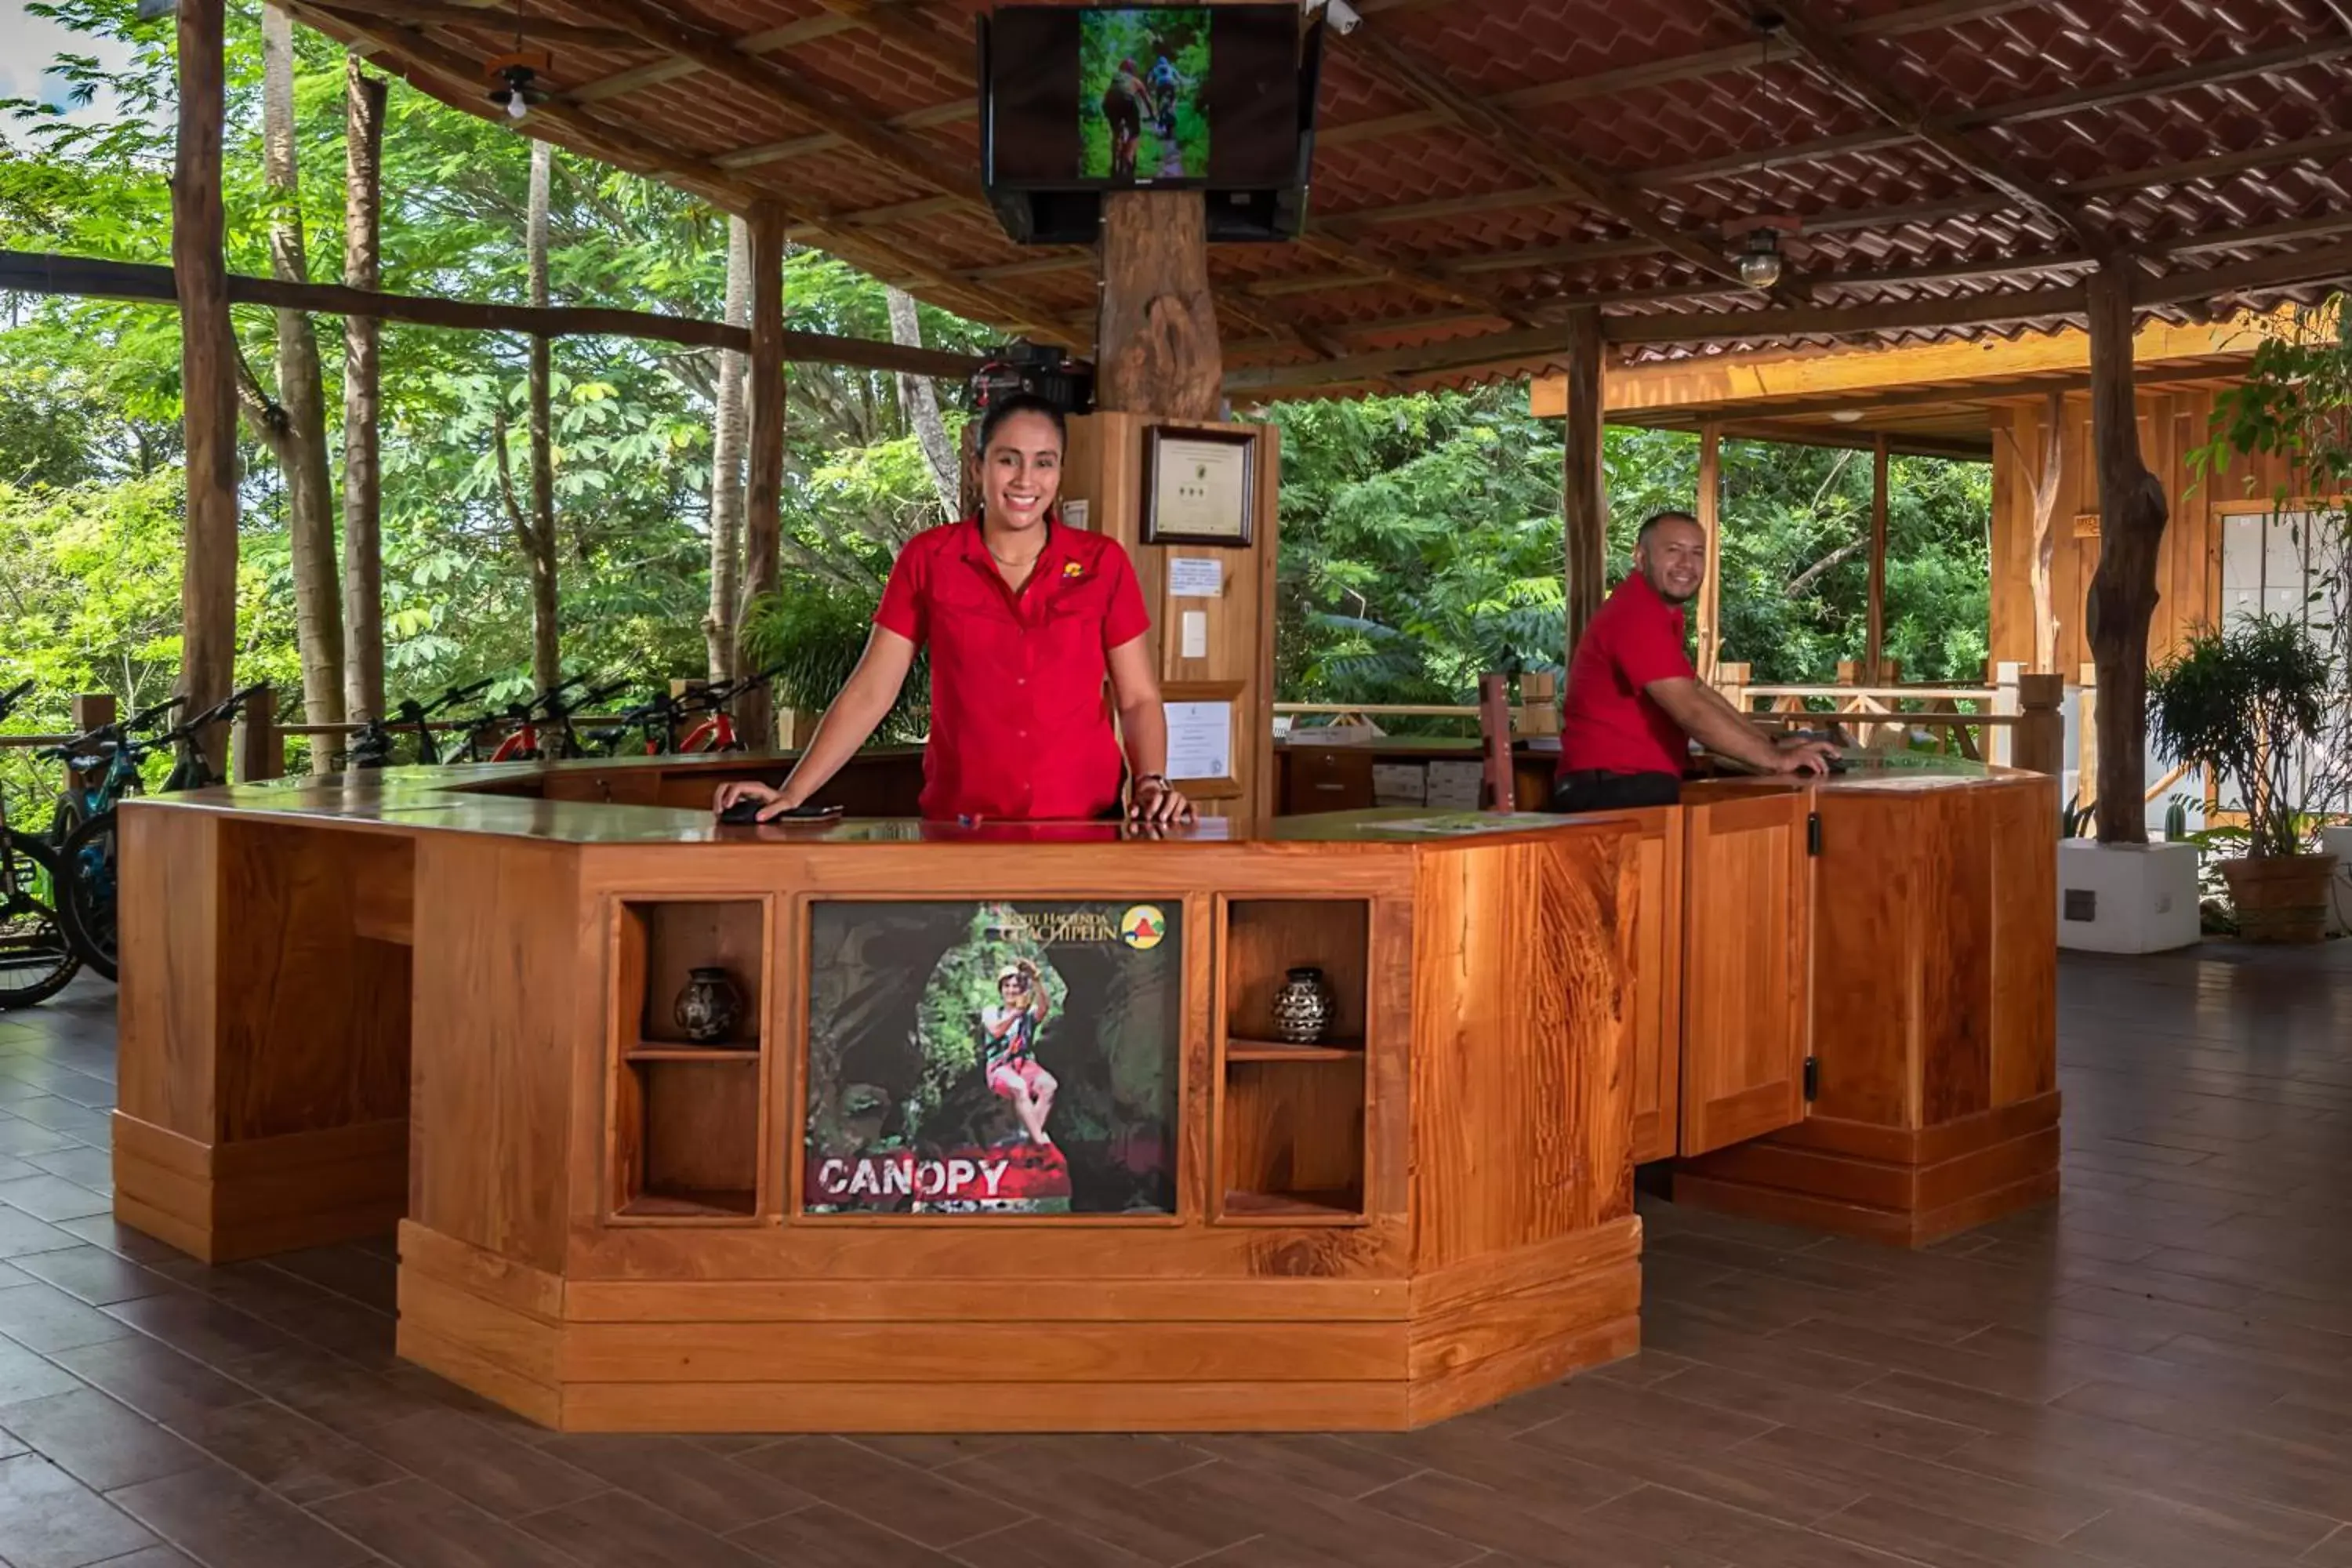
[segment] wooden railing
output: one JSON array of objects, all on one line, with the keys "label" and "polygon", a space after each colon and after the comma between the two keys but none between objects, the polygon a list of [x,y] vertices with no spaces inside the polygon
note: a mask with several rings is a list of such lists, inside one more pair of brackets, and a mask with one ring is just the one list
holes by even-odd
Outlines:
[{"label": "wooden railing", "polygon": [[2060,676],[2026,674],[2017,665],[2000,665],[1995,683],[1981,687],[1861,683],[1853,664],[1841,665],[1839,682],[1829,685],[1777,685],[1751,683],[1746,663],[1719,664],[1715,685],[1732,705],[1756,721],[1789,730],[1827,721],[1851,732],[1863,747],[1906,745],[1923,731],[1949,753],[2057,775],[2063,769],[2064,750],[2063,685]]}]

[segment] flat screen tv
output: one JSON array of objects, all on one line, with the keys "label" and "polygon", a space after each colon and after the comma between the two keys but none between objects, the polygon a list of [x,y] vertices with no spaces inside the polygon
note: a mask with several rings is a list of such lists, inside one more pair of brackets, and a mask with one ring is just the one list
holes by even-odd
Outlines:
[{"label": "flat screen tv", "polygon": [[1211,240],[1270,240],[1295,237],[1303,216],[1311,161],[1315,89],[1323,24],[1319,11],[1307,22],[1296,4],[1213,5],[1008,5],[980,22],[983,182],[1010,237],[1024,243],[1089,243],[1097,237],[1102,195],[1121,189],[1199,189],[1206,194]]}]

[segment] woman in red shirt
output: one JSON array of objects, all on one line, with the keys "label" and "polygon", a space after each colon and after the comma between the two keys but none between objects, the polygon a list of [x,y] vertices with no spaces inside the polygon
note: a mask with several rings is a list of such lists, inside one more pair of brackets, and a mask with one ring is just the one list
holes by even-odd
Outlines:
[{"label": "woman in red shirt", "polygon": [[1160,826],[1191,819],[1192,806],[1164,778],[1168,734],[1160,690],[1143,637],[1150,623],[1130,559],[1114,540],[1062,524],[1055,515],[1066,431],[1060,412],[1041,398],[1019,394],[990,408],[980,429],[984,502],[981,517],[926,531],[909,542],[894,563],[865,653],[782,789],[746,780],[720,786],[717,809],[745,799],[763,802],[762,821],[804,804],[857,752],[895,703],[919,646],[930,647],[932,710],[920,810],[928,820],[1076,820],[1119,816],[1124,777],[1126,815]]}]

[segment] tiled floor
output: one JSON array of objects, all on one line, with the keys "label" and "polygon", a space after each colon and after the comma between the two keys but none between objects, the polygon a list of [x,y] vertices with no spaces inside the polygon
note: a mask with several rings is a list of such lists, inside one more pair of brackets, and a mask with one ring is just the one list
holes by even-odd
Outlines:
[{"label": "tiled floor", "polygon": [[1587,1568],[1849,1568],[1911,1563],[1950,1568],[2352,1565],[2352,944],[2319,952],[2067,963],[2061,1000],[2068,1145],[2064,1202],[1916,1256],[1649,1205],[1647,1345],[1642,1356],[1424,1433],[1388,1437],[912,1439],[550,1437],[392,1359],[393,1263],[385,1247],[350,1247],[208,1270],[110,1224],[105,1191],[112,993],[94,985],[0,1027],[0,1558],[15,1568],[394,1564],[499,1568],[874,1568],[1216,1564],[1223,1568],[1549,1563]]}]

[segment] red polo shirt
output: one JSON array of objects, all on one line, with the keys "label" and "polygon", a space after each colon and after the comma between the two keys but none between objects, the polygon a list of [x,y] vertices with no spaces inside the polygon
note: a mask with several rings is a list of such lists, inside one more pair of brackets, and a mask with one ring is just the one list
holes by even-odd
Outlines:
[{"label": "red polo shirt", "polygon": [[1146,633],[1149,618],[1130,560],[1116,541],[1053,521],[1034,571],[1017,596],[1004,582],[987,550],[978,521],[968,520],[918,534],[898,555],[874,623],[929,649],[932,713],[920,809],[932,821],[967,816],[1024,820],[1093,818],[1118,808],[1124,770],[1106,684],[1108,653]]},{"label": "red polo shirt", "polygon": [[1687,736],[1643,689],[1651,681],[1696,676],[1685,648],[1685,612],[1660,596],[1637,572],[1620,584],[1594,616],[1572,654],[1564,700],[1559,772],[1683,773],[1689,755]]}]

